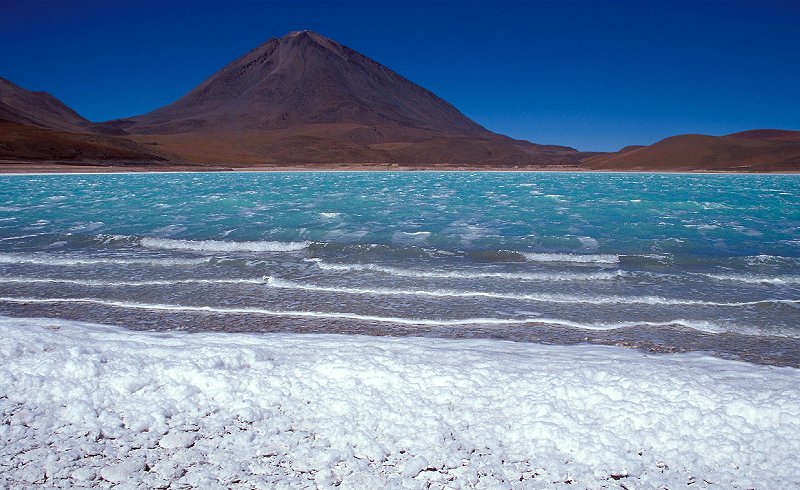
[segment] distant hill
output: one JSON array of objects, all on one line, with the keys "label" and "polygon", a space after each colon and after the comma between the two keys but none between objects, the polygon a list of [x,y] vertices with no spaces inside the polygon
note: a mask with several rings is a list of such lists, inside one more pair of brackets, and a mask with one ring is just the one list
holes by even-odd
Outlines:
[{"label": "distant hill", "polygon": [[624,170],[673,170],[677,171],[700,170],[735,171],[779,171],[800,170],[800,131],[761,129],[737,133],[725,136],[683,135],[669,137],[649,146],[639,147],[626,147],[618,152],[598,155],[583,159],[581,167],[589,169]]},{"label": "distant hill", "polygon": [[29,91],[0,76],[0,120],[65,131],[120,135],[125,133],[117,128],[103,124],[93,123],[84,118],[49,93]]},{"label": "distant hill", "polygon": [[45,92],[34,92],[23,89],[4,78],[0,78],[0,119],[12,122],[68,131],[84,131],[93,124],[79,115],[53,96]]},{"label": "distant hill", "polygon": [[95,163],[99,162],[125,164],[131,163],[148,164],[168,161],[163,156],[154,154],[131,140],[115,136],[125,134],[121,129],[90,122],[48,93],[28,91],[0,77],[0,160],[27,162],[52,162]]},{"label": "distant hill", "polygon": [[781,130],[773,129],[757,129],[734,133],[727,136],[735,138],[751,139],[769,141],[800,142],[800,131]]},{"label": "distant hill", "polygon": [[447,102],[382,65],[341,44],[309,31],[300,31],[269,40],[223,68],[177,101],[148,114],[108,123],[148,141],[152,141],[190,161],[238,163],[304,163],[378,162],[413,164],[450,163],[460,164],[515,165],[575,163],[579,152],[569,147],[538,145],[492,133],[468,118]]},{"label": "distant hill", "polygon": [[0,119],[0,159],[12,162],[35,162],[85,164],[94,164],[99,163],[121,165],[135,164],[140,165],[150,165],[158,163],[166,163],[168,159],[154,154],[128,139],[100,134],[93,134],[56,130],[28,124],[22,124]]}]

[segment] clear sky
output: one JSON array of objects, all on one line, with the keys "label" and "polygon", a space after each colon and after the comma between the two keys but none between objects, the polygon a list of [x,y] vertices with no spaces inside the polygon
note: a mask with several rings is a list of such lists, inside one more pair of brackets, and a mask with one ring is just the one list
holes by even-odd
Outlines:
[{"label": "clear sky", "polygon": [[582,150],[615,150],[629,144],[649,144],[671,135],[685,133],[725,134],[752,128],[800,129],[800,0],[777,2],[423,2],[303,2],[139,2],[0,0],[0,75],[28,89],[49,91],[91,121],[100,121],[143,113],[176,100],[219,68],[268,39],[294,30],[311,29],[365,54],[446,99],[475,121],[494,131],[540,143],[569,145]]}]

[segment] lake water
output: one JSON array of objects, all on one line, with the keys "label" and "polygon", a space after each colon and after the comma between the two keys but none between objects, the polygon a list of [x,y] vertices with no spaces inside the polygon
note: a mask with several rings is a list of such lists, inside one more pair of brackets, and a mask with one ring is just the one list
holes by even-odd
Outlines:
[{"label": "lake water", "polygon": [[132,329],[314,332],[495,338],[553,343],[587,342],[625,345],[659,351],[700,350],[755,362],[800,366],[800,176],[785,175],[704,175],[587,173],[279,172],[271,173],[211,173],[0,176],[0,316],[55,317],[124,325]]}]

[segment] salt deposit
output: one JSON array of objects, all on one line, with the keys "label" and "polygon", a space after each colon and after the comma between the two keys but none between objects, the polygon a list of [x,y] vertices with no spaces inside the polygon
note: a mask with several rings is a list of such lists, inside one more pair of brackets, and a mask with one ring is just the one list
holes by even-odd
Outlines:
[{"label": "salt deposit", "polygon": [[64,321],[0,318],[0,411],[0,487],[64,486],[77,487],[123,485],[130,488],[182,487],[217,488],[523,488],[704,488],[790,488],[800,486],[800,371],[723,360],[697,355],[652,355],[617,347],[536,345],[482,340],[453,340],[329,335],[140,333],[118,328]]}]

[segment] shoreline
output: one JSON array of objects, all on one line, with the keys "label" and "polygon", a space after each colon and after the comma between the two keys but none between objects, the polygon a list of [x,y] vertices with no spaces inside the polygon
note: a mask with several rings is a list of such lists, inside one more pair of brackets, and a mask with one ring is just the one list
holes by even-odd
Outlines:
[{"label": "shoreline", "polygon": [[241,167],[220,165],[76,165],[65,163],[5,163],[0,161],[0,175],[20,175],[121,174],[202,173],[229,173],[312,172],[471,172],[494,173],[572,173],[669,174],[716,175],[720,174],[741,175],[800,175],[800,167],[796,170],[764,171],[694,169],[687,170],[601,169],[580,168],[579,166],[567,166],[553,165],[537,167],[504,167],[449,165],[431,165],[425,166],[378,164],[311,164],[269,165]]},{"label": "shoreline", "polygon": [[[740,362],[756,366],[767,366],[800,369],[800,337],[763,333],[759,334],[730,330],[726,331],[702,330],[680,325],[678,321],[666,322],[662,325],[629,325],[601,330],[559,325],[557,319],[549,324],[526,323],[524,330],[507,330],[487,324],[464,325],[457,330],[444,328],[440,326],[386,321],[380,327],[368,328],[358,319],[328,319],[322,324],[311,317],[299,318],[290,326],[267,315],[236,313],[217,311],[212,319],[206,321],[197,315],[203,310],[165,315],[163,311],[131,308],[117,306],[113,313],[98,320],[97,316],[66,311],[61,311],[57,320],[80,323],[103,324],[111,328],[122,328],[132,333],[150,332],[157,333],[182,332],[193,335],[217,334],[250,335],[258,336],[279,334],[306,335],[341,335],[380,339],[427,339],[433,341],[495,341],[526,345],[618,347],[632,352],[657,356],[678,354],[703,355],[721,360]],[[28,308],[37,300],[19,301],[6,297],[0,301],[0,319],[24,321],[29,320],[56,320],[48,317],[49,310]],[[201,308],[216,308],[204,304]]]}]

